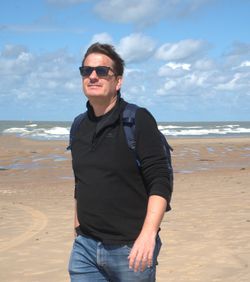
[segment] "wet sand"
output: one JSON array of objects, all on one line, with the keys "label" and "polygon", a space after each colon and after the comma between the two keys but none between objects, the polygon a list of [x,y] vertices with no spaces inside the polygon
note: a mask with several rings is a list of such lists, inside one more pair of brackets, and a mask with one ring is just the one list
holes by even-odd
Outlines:
[{"label": "wet sand", "polygon": [[[250,273],[249,269],[250,253],[250,138],[218,138],[216,139],[171,139],[170,143],[174,148],[173,160],[175,171],[175,190],[173,196],[172,206],[173,210],[166,215],[162,224],[161,238],[164,243],[159,258],[157,281],[168,282],[204,282],[221,281],[225,282],[250,281]],[[32,282],[39,281],[69,281],[67,270],[68,257],[71,249],[73,237],[73,180],[71,168],[70,153],[65,150],[66,142],[60,141],[36,141],[8,136],[0,136],[0,265],[1,269],[0,278],[1,282],[18,281]]]}]

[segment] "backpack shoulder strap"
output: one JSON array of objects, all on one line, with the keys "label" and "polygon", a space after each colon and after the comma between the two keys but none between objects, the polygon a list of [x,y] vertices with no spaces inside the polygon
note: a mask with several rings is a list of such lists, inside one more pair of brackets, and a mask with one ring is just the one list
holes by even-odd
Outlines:
[{"label": "backpack shoulder strap", "polygon": [[84,113],[82,113],[77,116],[74,120],[72,124],[70,129],[69,144],[67,148],[67,150],[71,150],[72,143],[75,137],[77,131],[80,125],[84,118],[85,119],[87,115],[87,112]]},{"label": "backpack shoulder strap", "polygon": [[136,112],[139,107],[138,106],[134,104],[128,103],[125,108],[123,112],[122,123],[123,121],[123,126],[128,146],[131,150],[135,151],[136,142],[135,137],[135,118]]}]

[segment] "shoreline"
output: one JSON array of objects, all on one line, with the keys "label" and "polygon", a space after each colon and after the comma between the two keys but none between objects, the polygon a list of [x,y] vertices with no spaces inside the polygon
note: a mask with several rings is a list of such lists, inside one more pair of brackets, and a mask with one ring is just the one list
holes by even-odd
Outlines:
[{"label": "shoreline", "polygon": [[[164,135],[168,139],[166,140],[171,140],[178,143],[178,141],[189,142],[193,140],[202,141],[202,140],[207,141],[216,142],[216,140],[221,140],[226,141],[231,139],[234,140],[239,139],[243,139],[250,140],[250,135],[242,136],[235,136],[233,135],[229,136],[225,135],[213,136],[177,136],[179,137],[174,136],[170,136]],[[13,134],[6,134],[0,133],[0,138],[9,138],[27,140],[37,142],[56,142],[63,143],[61,142],[67,143],[69,138],[65,139],[43,139],[35,138]]]},{"label": "shoreline", "polygon": [[[160,235],[163,243],[159,258],[159,265],[157,269],[157,282],[221,282],[250,281],[250,276],[248,263],[250,259],[249,227],[250,221],[250,138],[219,138],[181,139],[177,138],[169,140],[174,149],[172,157],[175,174],[175,181],[172,202],[172,211],[165,214],[161,227]],[[0,168],[15,165],[11,169],[0,170],[0,200],[1,216],[0,263],[2,267],[0,278],[2,282],[15,281],[28,282],[69,281],[67,266],[73,239],[73,233],[74,187],[70,152],[66,151],[67,141],[49,140],[34,140],[5,135],[0,137],[0,149],[1,153]]]},{"label": "shoreline", "polygon": [[[180,140],[203,140],[203,139],[207,140],[226,139],[224,140],[231,139],[250,139],[250,135],[248,134],[242,135],[238,135],[234,134],[230,135],[231,134],[225,135],[221,134],[221,135],[208,136],[202,135],[187,135],[179,136],[167,135],[163,135],[165,136],[167,140],[175,140],[173,141]],[[13,133],[0,133],[0,137],[11,137],[24,139],[28,140],[39,141],[60,142],[67,142],[68,140],[68,138],[63,139],[65,138],[59,139],[61,138],[56,139],[50,138],[52,139],[46,138],[41,138],[35,137],[23,136]]]}]

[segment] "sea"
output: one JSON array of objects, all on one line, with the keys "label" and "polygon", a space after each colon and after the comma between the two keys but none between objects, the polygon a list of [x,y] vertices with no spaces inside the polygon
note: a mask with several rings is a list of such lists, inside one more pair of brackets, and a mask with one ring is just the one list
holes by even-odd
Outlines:
[{"label": "sea", "polygon": [[[159,122],[158,125],[159,130],[168,138],[208,138],[231,137],[250,137],[250,121],[237,121],[231,122]],[[38,140],[68,140],[71,122],[57,121],[0,121],[0,135],[14,135],[18,137],[35,139]]]}]

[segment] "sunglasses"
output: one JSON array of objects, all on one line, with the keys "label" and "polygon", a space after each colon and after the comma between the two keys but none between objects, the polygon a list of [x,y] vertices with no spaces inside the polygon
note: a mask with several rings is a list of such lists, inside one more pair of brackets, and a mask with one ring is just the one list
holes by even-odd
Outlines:
[{"label": "sunglasses", "polygon": [[95,71],[98,77],[105,77],[109,76],[109,70],[111,70],[114,74],[114,70],[113,72],[112,68],[105,66],[99,66],[95,67],[87,66],[81,66],[80,68],[79,66],[80,73],[82,77],[89,77],[95,69]]}]

